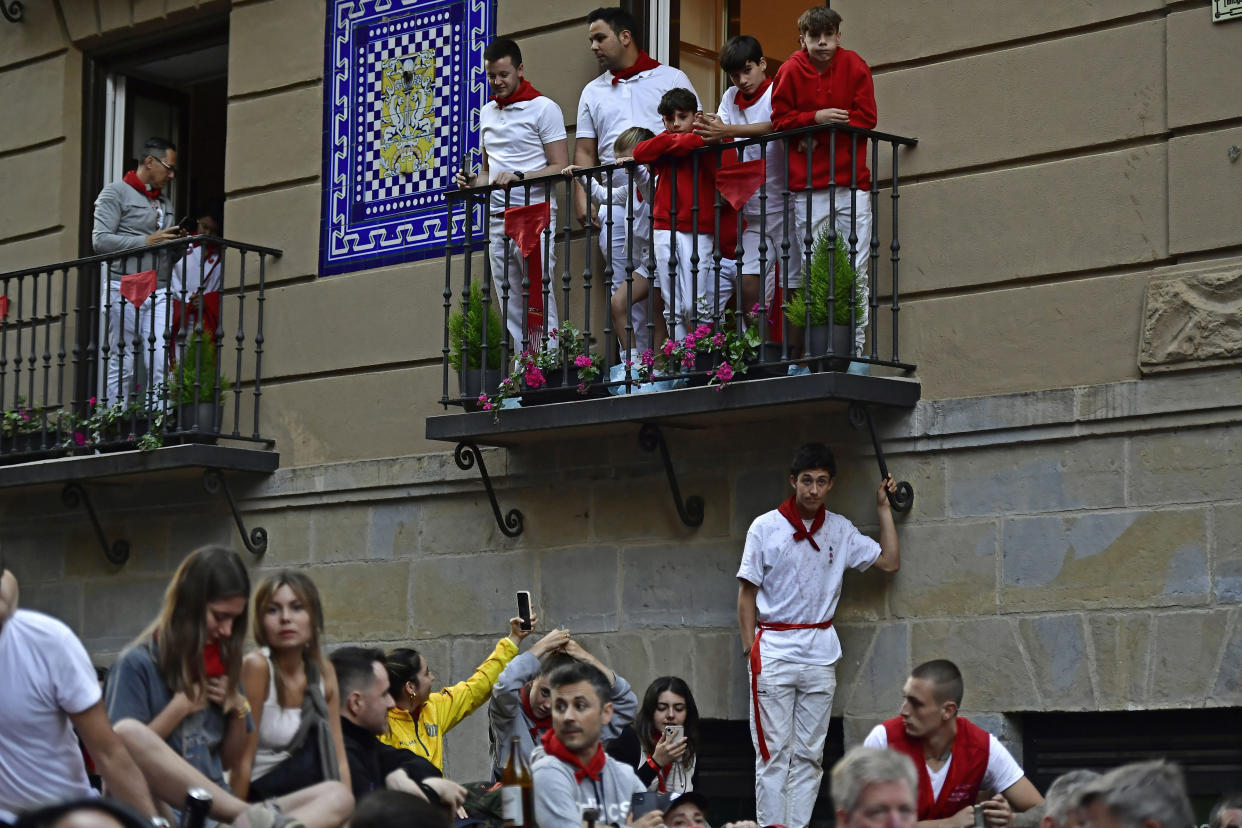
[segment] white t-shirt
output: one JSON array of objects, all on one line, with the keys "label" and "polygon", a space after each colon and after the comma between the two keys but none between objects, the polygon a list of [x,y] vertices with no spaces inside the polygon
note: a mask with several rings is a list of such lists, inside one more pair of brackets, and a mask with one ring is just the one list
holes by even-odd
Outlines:
[{"label": "white t-shirt", "polygon": [[0,735],[0,817],[64,799],[89,795],[92,791],[69,715],[83,712],[100,701],[101,695],[96,673],[82,644],[64,623],[41,613],[19,609],[0,631]]},{"label": "white t-shirt", "polygon": [[614,144],[622,132],[633,126],[642,126],[657,134],[665,130],[658,106],[663,94],[672,88],[685,88],[695,94],[697,107],[698,96],[685,73],[679,69],[662,64],[655,68],[640,72],[629,78],[619,80],[614,86],[612,72],[608,70],[586,85],[581,94],[577,114],[576,137],[596,138],[597,154],[601,163],[610,163],[615,159]]},{"label": "white t-shirt", "polygon": [[[865,570],[880,556],[882,550],[876,541],[860,533],[848,519],[827,511],[825,521],[813,537],[819,548],[818,552],[807,540],[794,542],[794,529],[779,511],[773,510],[756,518],[749,527],[738,577],[759,587],[756,599],[758,621],[789,623],[819,623],[833,618],[840,597],[843,573],[847,567]],[[830,627],[826,629],[766,630],[759,641],[762,660],[777,659],[798,663],[822,665],[835,663],[842,654],[836,630]]]},{"label": "white t-shirt", "polygon": [[[981,790],[1003,792],[1024,777],[1024,772],[1009,752],[994,735],[989,734],[989,758],[981,785]],[[952,762],[952,754],[939,770],[934,772],[927,766],[934,798],[938,798],[942,789]],[[880,724],[872,729],[864,741],[864,746],[883,749],[888,747],[887,735],[884,725]]]},{"label": "white t-shirt", "polygon": [[[766,143],[766,151],[757,144],[747,147],[743,151],[744,160],[749,161],[763,158],[766,163],[766,193],[770,227],[773,216],[780,216],[780,208],[785,179],[785,141],[774,140]],[[770,84],[760,99],[745,109],[740,109],[736,102],[738,87],[730,86],[723,94],[717,114],[723,123],[734,125],[742,125],[772,121],[772,92],[775,84]],[[756,192],[744,206],[744,215],[758,215],[760,211],[760,192]]]},{"label": "white t-shirt", "polygon": [[[541,96],[530,100],[508,104],[501,110],[494,101],[489,101],[480,111],[481,144],[488,157],[490,184],[502,171],[529,173],[548,165],[545,145],[567,138],[562,110],[550,97]],[[525,188],[515,185],[509,189],[509,206],[519,206],[526,203]],[[493,210],[503,210],[505,201],[504,192],[493,192]],[[531,187],[531,201],[536,203],[544,200],[542,187]]]}]

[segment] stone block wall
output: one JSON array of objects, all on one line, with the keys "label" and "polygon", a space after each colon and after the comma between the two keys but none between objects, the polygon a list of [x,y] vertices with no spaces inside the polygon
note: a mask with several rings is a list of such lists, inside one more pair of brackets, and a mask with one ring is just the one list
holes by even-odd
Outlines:
[{"label": "stone block wall", "polygon": [[[913,664],[935,657],[953,658],[967,675],[964,711],[1018,736],[1007,716],[1025,711],[1088,711],[1242,705],[1242,465],[1238,462],[1242,401],[1236,371],[1224,370],[1030,394],[925,402],[910,412],[878,412],[891,469],[916,487],[915,507],[899,524],[903,562],[899,574],[850,573],[836,620],[844,651],[835,706],[851,743],[898,708],[900,684]],[[787,496],[786,467],[796,445],[807,439],[827,439],[841,459],[831,505],[873,533],[876,468],[865,436],[850,429],[838,408],[793,416],[775,409],[761,424],[666,432],[683,492],[706,498],[705,524],[695,531],[678,523],[660,464],[637,446],[637,426],[619,426],[605,436],[487,453],[502,506],[524,511],[527,531],[513,540],[499,533],[477,477],[456,468],[448,452],[282,470],[267,480],[236,482],[248,525],[266,526],[272,543],[253,576],[287,565],[311,571],[324,594],[330,643],[366,642],[389,648],[414,643],[445,683],[465,679],[507,627],[517,589],[530,589],[543,628],[564,624],[641,691],[655,675],[679,674],[691,681],[704,717],[746,719],[746,673],[735,628],[736,569],[749,520]],[[107,566],[84,518],[62,512],[55,489],[0,493],[0,545],[23,583],[23,604],[65,618],[104,664],[155,615],[168,576],[183,554],[203,542],[227,543],[243,552],[227,510],[188,479],[131,487],[99,485],[95,502],[110,533],[130,539],[134,558],[122,569]],[[464,779],[485,774],[486,721],[480,713],[449,736],[449,773]]]}]

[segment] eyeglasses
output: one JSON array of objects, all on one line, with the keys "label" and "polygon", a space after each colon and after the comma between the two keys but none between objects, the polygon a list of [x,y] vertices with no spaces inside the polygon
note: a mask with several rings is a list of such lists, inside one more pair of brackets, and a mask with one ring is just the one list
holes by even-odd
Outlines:
[{"label": "eyeglasses", "polygon": [[176,166],[167,164],[160,159],[152,155],[153,156],[148,156],[165,168],[171,173],[176,174]]}]

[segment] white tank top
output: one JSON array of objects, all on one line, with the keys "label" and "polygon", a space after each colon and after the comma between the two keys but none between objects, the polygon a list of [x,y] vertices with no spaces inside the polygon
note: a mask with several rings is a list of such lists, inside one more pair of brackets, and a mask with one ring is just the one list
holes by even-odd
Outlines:
[{"label": "white tank top", "polygon": [[[291,755],[287,749],[301,725],[302,706],[283,708],[279,705],[275,683],[275,666],[272,662],[267,647],[261,650],[268,661],[269,673],[269,685],[260,720],[258,745],[251,772],[251,780],[260,778]],[[319,684],[322,692],[323,684],[321,676]]]}]

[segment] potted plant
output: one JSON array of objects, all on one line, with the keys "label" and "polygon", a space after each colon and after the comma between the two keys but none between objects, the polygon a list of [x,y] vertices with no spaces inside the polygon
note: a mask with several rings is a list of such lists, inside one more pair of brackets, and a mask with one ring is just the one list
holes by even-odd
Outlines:
[{"label": "potted plant", "polygon": [[141,402],[120,400],[106,406],[99,404],[97,398],[93,397],[88,401],[88,412],[86,417],[79,421],[73,434],[73,440],[79,447],[92,447],[101,451],[116,451],[136,448],[142,451],[150,451],[163,445],[162,429],[164,423],[163,414],[158,411],[148,411]]},{"label": "potted plant", "polygon": [[[73,418],[68,412],[58,408],[30,408],[26,406],[24,397],[18,396],[15,401],[15,408],[0,411],[0,462],[16,462],[54,455],[73,445]],[[46,439],[44,433],[46,422]]]},{"label": "potted plant", "polygon": [[175,407],[178,431],[213,435],[218,434],[222,423],[223,394],[230,389],[230,380],[219,371],[217,347],[209,334],[196,332],[189,337],[184,350],[167,383],[167,398],[170,405]]},{"label": "potted plant", "polygon": [[[467,406],[471,408],[476,400],[498,386],[501,378],[502,322],[493,304],[488,306],[485,321],[482,291],[479,279],[470,284],[469,293],[463,297],[459,308],[449,316],[449,362],[459,376],[462,396],[467,400]],[[484,326],[486,325],[487,365],[483,365]]]},{"label": "potted plant", "polygon": [[810,328],[805,339],[806,353],[813,358],[827,353],[829,336],[829,308],[832,308],[832,353],[841,358],[830,360],[829,370],[845,370],[853,347],[854,329],[851,318],[852,307],[854,324],[861,320],[865,309],[863,292],[856,285],[856,272],[842,238],[838,233],[835,238],[835,254],[828,226],[817,237],[812,256],[810,274],[805,286],[791,291],[785,305],[786,317],[791,325],[801,328],[807,323],[807,302],[810,303]]}]

